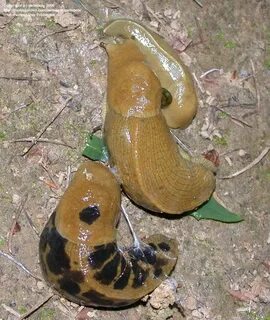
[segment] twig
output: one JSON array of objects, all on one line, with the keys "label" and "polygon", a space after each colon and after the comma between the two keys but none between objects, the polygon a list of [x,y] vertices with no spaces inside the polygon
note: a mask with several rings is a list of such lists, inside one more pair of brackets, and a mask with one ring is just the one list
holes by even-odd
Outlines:
[{"label": "twig", "polygon": [[49,294],[48,296],[43,299],[43,300],[33,307],[28,311],[22,315],[21,315],[19,319],[22,320],[27,318],[34,313],[41,307],[51,299],[54,295],[55,294]]},{"label": "twig", "polygon": [[144,3],[146,2],[142,2],[143,5],[147,12],[149,12],[160,24],[164,27],[166,27],[166,25],[163,20],[159,18],[155,12],[146,4]]},{"label": "twig", "polygon": [[180,42],[184,45],[183,49],[179,50],[176,50],[181,53],[187,50],[188,46],[189,48],[193,42],[192,38],[191,40],[190,40],[186,43],[185,43],[181,41]]},{"label": "twig", "polygon": [[3,303],[1,304],[4,309],[10,313],[18,318],[20,318],[20,314],[14,310],[10,307]]},{"label": "twig", "polygon": [[38,139],[34,137],[29,137],[27,138],[23,138],[12,140],[7,141],[10,142],[14,143],[23,142],[30,142],[36,144],[37,142],[42,143],[48,143],[52,144],[61,145],[72,149],[76,149],[76,147],[69,145],[61,141],[57,140],[52,140],[44,138]]},{"label": "twig", "polygon": [[259,112],[261,108],[260,100],[261,101],[259,90],[258,87],[257,79],[255,73],[256,75],[255,67],[252,59],[250,59],[251,66],[253,74],[254,83],[256,94],[257,108],[257,112]]},{"label": "twig", "polygon": [[16,112],[29,106],[33,103],[32,97],[31,99],[32,100],[26,103],[23,103],[19,106],[13,110],[9,112],[9,115]]},{"label": "twig", "polygon": [[14,258],[13,256],[6,253],[1,250],[0,251],[0,255],[8,259],[18,266],[20,268],[26,273],[37,280],[42,281],[42,279],[37,276],[36,276],[26,267],[21,263]]},{"label": "twig", "polygon": [[177,143],[188,155],[193,156],[192,151],[187,147],[189,146],[185,146],[187,145],[183,143],[172,131],[171,129],[170,131],[171,133],[175,139]]},{"label": "twig", "polygon": [[219,71],[217,72],[221,73],[222,69],[213,68],[209,70],[208,70],[201,75],[200,78],[201,79],[206,76],[210,74],[211,73]]},{"label": "twig", "polygon": [[57,305],[59,309],[64,315],[70,319],[75,319],[76,315],[66,304],[64,301],[60,300],[59,299],[59,304]]},{"label": "twig", "polygon": [[256,103],[257,102],[252,103],[252,102],[250,103],[243,103],[233,104],[229,103],[225,104],[220,104],[221,109],[222,108],[226,108],[231,107],[235,108],[237,107],[246,108],[250,109],[250,107],[255,105]]},{"label": "twig", "polygon": [[193,72],[192,74],[194,79],[198,86],[201,92],[204,93],[205,91],[205,89],[203,88],[201,83],[198,79],[195,73]]},{"label": "twig", "polygon": [[243,82],[251,78],[253,78],[253,74],[251,74],[247,76],[240,79],[240,82]]},{"label": "twig", "polygon": [[95,134],[97,132],[102,130],[102,124],[99,125],[94,127],[91,132],[91,136]]},{"label": "twig", "polygon": [[10,254],[13,254],[12,249],[12,244],[11,239],[12,241],[12,236],[14,235],[15,229],[18,222],[17,221],[20,215],[23,210],[23,209],[28,197],[28,193],[25,198],[22,200],[21,201],[19,206],[17,210],[16,209],[16,213],[13,217],[13,220],[7,236],[7,244],[8,250]]},{"label": "twig", "polygon": [[224,151],[226,152],[219,153],[219,156],[222,157],[227,155],[238,151],[242,149],[240,148],[235,148],[235,149]]},{"label": "twig", "polygon": [[252,125],[251,125],[243,120],[241,120],[232,115],[226,111],[225,111],[221,108],[217,106],[214,107],[221,112],[222,112],[228,116],[233,120],[249,127],[252,128]]},{"label": "twig", "polygon": [[199,44],[203,44],[205,41],[203,31],[199,22],[199,20],[196,16],[195,19],[195,21],[197,28],[199,32],[199,40],[200,38],[199,42],[191,44],[194,46]]},{"label": "twig", "polygon": [[71,97],[65,101],[64,107],[63,105],[62,107],[53,118],[40,132],[35,139],[35,141],[31,143],[30,147],[21,155],[24,156],[33,148],[33,147],[41,137],[46,131],[54,122],[61,114],[66,108],[68,104],[68,102],[73,98]]},{"label": "twig", "polygon": [[203,8],[203,5],[197,0],[193,0],[194,2],[202,8]]},{"label": "twig", "polygon": [[44,36],[37,41],[34,46],[35,46],[48,37],[52,36],[53,35],[65,32],[71,31],[77,29],[80,25],[80,23],[75,26],[68,28],[64,28],[60,30],[56,31],[55,31]]},{"label": "twig", "polygon": [[0,76],[0,79],[10,80],[21,81],[48,81],[48,79],[43,79],[39,77],[40,78],[35,78],[24,76]]},{"label": "twig", "polygon": [[59,190],[59,186],[58,185],[54,185],[56,184],[50,180],[48,180],[43,177],[39,177],[39,181],[41,181],[47,185],[50,189],[50,190],[56,194],[58,193],[54,190]]},{"label": "twig", "polygon": [[26,210],[23,210],[24,213],[27,219],[29,224],[38,237],[40,236],[40,235],[30,216],[28,214]]},{"label": "twig", "polygon": [[80,5],[86,10],[84,11],[87,11],[95,20],[97,23],[97,18],[96,17],[86,6],[81,0],[79,0]]},{"label": "twig", "polygon": [[217,178],[222,179],[229,179],[237,176],[241,174],[250,169],[257,164],[266,156],[270,149],[270,148],[268,145],[261,153],[261,154],[248,165],[242,169],[234,173],[227,176],[219,177]]},{"label": "twig", "polygon": [[4,23],[2,23],[4,24],[0,26],[0,29],[3,29],[13,21],[16,17],[17,16],[13,16],[10,20]]},{"label": "twig", "polygon": [[8,232],[7,238],[7,242],[8,252],[11,254],[13,254],[12,249],[12,237],[14,233],[17,223],[17,216],[16,216],[14,217],[13,218],[12,223],[10,228]]},{"label": "twig", "polygon": [[69,185],[70,181],[71,171],[71,167],[69,164],[67,167],[66,180],[66,184],[65,189],[67,189]]},{"label": "twig", "polygon": [[106,6],[110,8],[113,9],[121,8],[122,7],[118,4],[117,4],[110,0],[105,0],[105,2],[106,2],[111,6],[105,5]]},{"label": "twig", "polygon": [[55,189],[59,189],[61,187],[56,182],[51,174],[44,164],[40,163],[41,168],[42,167],[49,177],[51,181],[55,186]]}]

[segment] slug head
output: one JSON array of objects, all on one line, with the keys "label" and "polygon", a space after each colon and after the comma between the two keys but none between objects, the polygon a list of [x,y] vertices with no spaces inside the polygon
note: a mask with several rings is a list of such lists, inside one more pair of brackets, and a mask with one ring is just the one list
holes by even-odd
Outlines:
[{"label": "slug head", "polygon": [[133,39],[144,58],[143,59],[157,76],[161,83],[161,86],[169,91],[173,100],[169,104],[167,99],[163,105],[162,103],[162,112],[166,120],[168,126],[172,128],[179,128],[184,129],[189,126],[197,112],[198,102],[196,92],[191,75],[188,69],[181,60],[179,56],[161,36],[137,22],[129,19],[117,19],[109,22],[105,27],[103,31],[106,35],[113,36],[120,36],[126,39]]},{"label": "slug head", "polygon": [[56,228],[62,236],[75,244],[78,240],[86,243],[90,243],[102,244],[114,240],[116,236],[116,230],[115,228],[119,218],[120,198],[120,188],[115,178],[108,168],[98,162],[87,161],[80,166],[68,188],[65,192],[58,205],[56,211]]},{"label": "slug head", "polygon": [[128,40],[121,44],[108,45],[106,48],[109,58],[108,77],[108,102],[109,108],[126,117],[140,117],[144,118],[154,116],[160,113],[162,90],[160,82],[154,73],[144,61],[144,57],[136,45],[135,40]]}]

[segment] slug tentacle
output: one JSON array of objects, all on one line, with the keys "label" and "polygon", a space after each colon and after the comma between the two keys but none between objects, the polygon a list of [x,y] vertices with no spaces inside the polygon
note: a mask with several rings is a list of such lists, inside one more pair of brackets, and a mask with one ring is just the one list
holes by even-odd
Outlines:
[{"label": "slug tentacle", "polygon": [[117,19],[108,23],[103,30],[106,35],[117,36],[121,36],[127,39],[134,39],[141,53],[144,57],[144,60],[161,82],[161,86],[169,92],[173,98],[169,106],[168,106],[162,110],[164,116],[169,127],[183,129],[189,126],[197,112],[198,103],[196,93],[191,75],[188,70],[175,51],[157,34],[137,22],[126,19]]},{"label": "slug tentacle", "polygon": [[[109,150],[111,165],[115,167],[119,180],[122,184],[125,191],[133,201],[142,206],[153,211],[175,214],[180,213],[194,209],[204,202],[209,199],[215,187],[214,173],[205,166],[183,157],[180,152],[170,132],[161,110],[161,96],[162,92],[161,83],[144,59],[134,40],[128,40],[122,44],[111,45],[106,48],[109,56],[108,85],[108,107],[105,119],[104,130],[105,139]],[[131,57],[128,53],[133,52]]]},{"label": "slug tentacle", "polygon": [[51,216],[41,235],[39,249],[41,266],[44,277],[50,285],[68,299],[80,304],[93,306],[114,308],[132,304],[156,288],[175,266],[178,254],[177,242],[162,235],[154,235],[141,242],[141,248],[135,247],[123,249],[119,248],[116,241],[116,226],[120,212],[120,188],[115,178],[108,168],[101,164],[89,161],[81,165],[55,211]]}]

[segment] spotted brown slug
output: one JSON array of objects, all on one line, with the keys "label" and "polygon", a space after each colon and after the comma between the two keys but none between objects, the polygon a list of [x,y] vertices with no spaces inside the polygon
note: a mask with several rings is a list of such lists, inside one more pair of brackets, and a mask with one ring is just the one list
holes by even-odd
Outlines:
[{"label": "spotted brown slug", "polygon": [[174,268],[178,254],[177,242],[162,235],[157,234],[149,237],[137,247],[123,248],[118,247],[116,239],[117,233],[116,225],[119,219],[120,209],[120,197],[121,193],[119,185],[114,176],[108,168],[97,162],[87,161],[80,166],[68,188],[61,199],[55,211],[51,216],[42,233],[39,246],[40,262],[44,277],[50,285],[68,299],[79,304],[102,307],[118,307],[130,305],[155,289]]},{"label": "spotted brown slug", "polygon": [[121,44],[110,44],[106,46],[108,57],[108,78],[107,109],[104,126],[104,136],[109,151],[111,164],[114,168],[121,184],[131,199],[141,206],[153,211],[175,214],[180,213],[194,209],[204,202],[209,199],[215,187],[215,178],[205,158],[204,163],[198,163],[197,160],[191,158],[182,151],[180,152],[171,134],[161,109],[162,87],[158,78],[151,68],[151,66],[135,40],[127,40]]},{"label": "spotted brown slug", "polygon": [[192,78],[188,69],[173,49],[164,41],[162,37],[135,21],[127,19],[118,19],[110,22],[105,26],[104,31],[105,35],[117,36],[121,36],[127,39],[133,39],[144,56],[144,60],[158,78],[163,88],[172,95],[172,101],[161,110],[169,127],[174,128],[179,128],[183,129],[189,126],[197,112],[198,101]]}]

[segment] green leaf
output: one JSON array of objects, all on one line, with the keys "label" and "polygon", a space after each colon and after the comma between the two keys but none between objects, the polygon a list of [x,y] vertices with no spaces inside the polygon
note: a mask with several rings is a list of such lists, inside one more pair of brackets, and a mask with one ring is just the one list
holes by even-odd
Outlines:
[{"label": "green leaf", "polygon": [[234,223],[243,221],[243,218],[239,215],[235,213],[230,212],[229,210],[224,207],[212,196],[209,200],[209,201],[205,203],[201,206],[195,211],[190,214],[190,215],[198,220],[204,219],[208,219],[229,223]]},{"label": "green leaf", "polygon": [[91,159],[92,160],[97,160],[103,162],[107,162],[109,158],[108,153],[108,151],[103,139],[96,136],[92,134],[90,134],[87,139],[87,142],[82,154],[84,156]]}]

